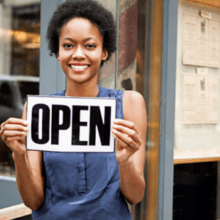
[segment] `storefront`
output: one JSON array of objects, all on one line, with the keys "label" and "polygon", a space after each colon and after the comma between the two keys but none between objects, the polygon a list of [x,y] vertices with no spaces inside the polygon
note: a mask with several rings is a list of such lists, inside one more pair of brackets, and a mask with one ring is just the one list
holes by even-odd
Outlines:
[{"label": "storefront", "polygon": [[[107,87],[139,91],[144,96],[146,104],[148,117],[148,126],[146,148],[146,164],[145,168],[146,192],[143,201],[131,209],[134,220],[146,220],[197,219],[201,215],[209,219],[218,219],[220,215],[218,211],[219,204],[218,173],[218,162],[220,158],[220,153],[219,125],[220,121],[219,100],[218,96],[219,90],[220,46],[220,5],[219,1],[191,0],[180,1],[174,0],[96,0],[112,12],[116,21],[118,32],[118,50],[112,58],[101,70],[99,76],[99,85]],[[0,124],[8,117],[20,117],[26,94],[39,94],[44,95],[65,89],[65,77],[55,57],[51,57],[47,49],[47,43],[45,37],[48,22],[53,12],[64,0],[45,0],[2,0],[0,6]],[[4,144],[0,141],[0,216],[1,209],[22,203],[16,188],[15,172],[11,153]],[[208,188],[208,194],[204,192]]]},{"label": "storefront", "polygon": [[[135,207],[131,207],[134,219],[155,219],[159,216],[166,215],[166,219],[169,219],[168,215],[172,216],[172,175],[173,164],[172,160],[173,138],[174,93],[171,92],[175,87],[175,78],[175,61],[176,33],[168,37],[169,33],[165,31],[172,26],[176,26],[176,20],[172,21],[171,17],[177,16],[177,3],[170,4],[171,1],[156,1],[136,0],[122,1],[124,0],[107,1],[99,0],[104,6],[111,10],[116,20],[118,32],[118,50],[112,58],[102,69],[99,76],[99,85],[107,87],[134,90],[139,91],[145,98],[148,111],[148,140],[146,144],[146,180],[147,184],[146,195],[142,203]],[[45,38],[47,25],[52,14],[58,5],[64,1],[58,0],[54,0],[52,5],[50,0],[32,1],[18,1],[6,0],[1,3],[2,12],[8,15],[2,17],[1,24],[2,28],[1,41],[1,78],[7,78],[8,81],[17,81],[25,79],[39,86],[39,94],[46,94],[55,92],[65,88],[65,77],[61,70],[57,60],[49,55],[47,48],[47,43]],[[3,208],[21,203],[16,187],[13,163],[11,159],[11,154],[4,145],[1,155],[6,155],[1,160],[1,180],[2,186],[0,190],[1,195],[1,208]],[[161,120],[162,116],[163,126],[168,126],[169,135],[167,132],[162,135],[163,140],[160,140],[160,134]],[[167,147],[160,146],[160,142],[165,144],[165,140],[169,137],[170,141]],[[37,94],[38,91],[29,90],[24,92],[25,94],[33,93]],[[159,156],[159,148],[164,149],[164,153]],[[162,198],[165,196],[171,202],[164,201],[157,196]],[[161,106],[162,100],[168,100],[166,104]],[[174,15],[169,14],[170,6]],[[166,92],[161,93],[161,83],[163,80],[162,90]],[[169,99],[167,99],[168,94],[166,90],[170,90]],[[161,109],[163,109],[164,115],[160,116]],[[168,173],[168,176],[161,175],[164,172]],[[169,125],[166,122],[170,116]],[[159,184],[159,174],[162,177]],[[163,55],[166,59],[162,63]],[[158,164],[161,160],[165,164]],[[170,214],[163,213],[162,209]],[[29,86],[23,86],[26,90]],[[168,80],[171,76],[172,80]],[[166,190],[162,189],[166,186]],[[163,17],[166,18],[163,22]]]}]

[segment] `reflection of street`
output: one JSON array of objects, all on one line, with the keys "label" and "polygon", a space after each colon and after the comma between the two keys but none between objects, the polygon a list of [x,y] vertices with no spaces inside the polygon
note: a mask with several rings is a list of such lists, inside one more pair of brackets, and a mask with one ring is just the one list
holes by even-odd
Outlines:
[{"label": "reflection of street", "polygon": [[14,163],[12,158],[12,154],[10,150],[4,143],[0,138],[0,175],[13,176],[15,176],[15,172]]},{"label": "reflection of street", "polygon": [[[30,77],[18,76],[20,77],[12,76],[0,76],[0,113],[1,111],[0,118],[0,124],[2,123],[10,117],[14,117],[21,118],[22,114],[23,105],[26,100],[26,94],[39,94],[39,77]],[[9,149],[0,138],[0,175],[5,175],[14,176],[15,172],[14,163],[12,157],[12,153],[10,149]]]}]

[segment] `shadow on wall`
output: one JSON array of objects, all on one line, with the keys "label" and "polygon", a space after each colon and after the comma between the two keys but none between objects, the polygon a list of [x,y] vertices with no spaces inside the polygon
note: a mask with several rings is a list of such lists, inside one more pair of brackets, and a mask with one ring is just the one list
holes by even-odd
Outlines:
[{"label": "shadow on wall", "polygon": [[126,79],[122,81],[121,82],[121,86],[126,90],[133,90],[133,87],[132,82],[130,78]]}]

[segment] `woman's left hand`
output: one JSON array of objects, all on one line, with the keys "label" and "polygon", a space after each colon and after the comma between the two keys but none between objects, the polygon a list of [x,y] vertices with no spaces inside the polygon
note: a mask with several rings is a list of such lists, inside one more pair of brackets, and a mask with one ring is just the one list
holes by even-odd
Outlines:
[{"label": "woman's left hand", "polygon": [[126,120],[120,119],[115,119],[113,123],[112,132],[116,141],[116,157],[118,162],[124,162],[128,160],[134,153],[140,149],[142,142],[140,136],[140,134],[136,127],[134,123]]}]

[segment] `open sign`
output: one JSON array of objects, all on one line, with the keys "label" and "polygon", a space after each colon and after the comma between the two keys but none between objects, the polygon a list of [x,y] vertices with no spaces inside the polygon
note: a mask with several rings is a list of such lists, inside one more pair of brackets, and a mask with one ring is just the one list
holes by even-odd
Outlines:
[{"label": "open sign", "polygon": [[30,95],[27,99],[27,120],[29,124],[29,131],[27,137],[27,150],[53,151],[58,152],[114,152],[114,139],[111,130],[112,123],[116,116],[116,98],[88,98],[68,97],[46,96],[36,96]]}]

